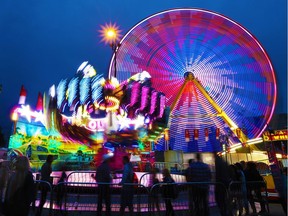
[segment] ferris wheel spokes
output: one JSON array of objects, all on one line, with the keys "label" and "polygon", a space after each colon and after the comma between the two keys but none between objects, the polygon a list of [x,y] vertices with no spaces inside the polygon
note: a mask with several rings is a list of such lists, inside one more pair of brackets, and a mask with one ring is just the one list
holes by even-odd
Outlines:
[{"label": "ferris wheel spokes", "polygon": [[170,107],[171,111],[170,114],[170,118],[176,117],[172,115],[173,111],[178,103],[184,90],[189,82],[192,82],[203,95],[208,101],[216,111],[217,113],[216,115],[221,117],[228,126],[232,132],[236,135],[244,147],[249,139],[246,135],[242,130],[226,113],[215,101],[209,94],[202,85],[199,81],[199,80],[195,78],[194,74],[191,72],[186,72],[185,80],[177,94],[177,95]]}]

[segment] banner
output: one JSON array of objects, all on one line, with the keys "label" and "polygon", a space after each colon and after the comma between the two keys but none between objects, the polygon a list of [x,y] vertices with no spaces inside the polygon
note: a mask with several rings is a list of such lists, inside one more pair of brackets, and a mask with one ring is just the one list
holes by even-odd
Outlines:
[{"label": "banner", "polygon": [[220,128],[216,128],[216,139],[219,140],[220,132]]},{"label": "banner", "polygon": [[185,129],[185,141],[188,142],[190,141],[190,136],[189,129]]},{"label": "banner", "polygon": [[209,132],[208,128],[205,128],[204,130],[205,138],[206,143],[209,139]]},{"label": "banner", "polygon": [[198,129],[194,129],[194,139],[197,140],[198,140],[199,136],[199,130]]}]

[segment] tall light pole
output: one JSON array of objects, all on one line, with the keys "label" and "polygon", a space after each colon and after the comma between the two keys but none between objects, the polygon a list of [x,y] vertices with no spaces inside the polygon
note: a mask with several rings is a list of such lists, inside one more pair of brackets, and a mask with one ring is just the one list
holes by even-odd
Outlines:
[{"label": "tall light pole", "polygon": [[[117,65],[117,52],[120,45],[119,43],[120,35],[121,30],[119,28],[115,23],[113,24],[109,23],[111,24],[106,24],[103,26],[101,26],[101,30],[100,31],[102,39],[101,41],[105,42],[105,44],[109,44],[113,51],[114,57],[114,77],[116,77]],[[111,79],[111,74],[110,72],[109,79]]]}]

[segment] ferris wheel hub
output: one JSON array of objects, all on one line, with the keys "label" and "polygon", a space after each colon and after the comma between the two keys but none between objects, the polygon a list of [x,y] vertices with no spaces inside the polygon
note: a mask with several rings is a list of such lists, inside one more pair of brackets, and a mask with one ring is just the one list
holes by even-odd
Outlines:
[{"label": "ferris wheel hub", "polygon": [[194,70],[192,70],[193,72],[189,71],[185,72],[184,75],[185,80],[194,80],[195,78],[194,74],[193,74]]}]

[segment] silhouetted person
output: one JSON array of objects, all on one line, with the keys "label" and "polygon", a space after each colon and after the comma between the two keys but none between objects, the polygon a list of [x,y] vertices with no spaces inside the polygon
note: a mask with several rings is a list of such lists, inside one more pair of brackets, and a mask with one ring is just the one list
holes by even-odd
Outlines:
[{"label": "silhouetted person", "polygon": [[[45,181],[51,184],[52,187],[51,177],[50,176],[52,172],[52,169],[53,155],[48,155],[46,159],[46,162],[42,165],[41,170],[41,181]],[[41,182],[40,185],[41,190],[41,194],[40,205],[39,203],[38,209],[36,215],[39,216],[41,215],[43,208],[44,205],[46,201],[48,190],[49,192],[50,188],[47,183]]]},{"label": "silhouetted person", "polygon": [[215,197],[217,205],[220,211],[220,215],[223,216],[231,216],[232,214],[230,203],[230,200],[228,199],[227,192],[231,178],[229,174],[228,164],[216,153],[214,153],[215,167],[215,181],[220,183],[222,184],[216,184],[215,187]]},{"label": "silhouetted person", "polygon": [[[193,187],[192,185],[188,185],[188,191],[189,207],[189,215],[193,215],[192,214],[194,210],[193,199],[193,191],[192,187]],[[188,167],[185,171],[186,182],[191,182],[192,177],[191,168],[192,167],[190,167],[193,162],[195,162],[194,159],[189,159],[188,162]]]},{"label": "silhouetted person", "polygon": [[[171,200],[175,198],[174,195],[174,185],[163,185],[162,187],[164,202],[165,200],[165,205],[166,211],[165,216],[173,216],[175,215]],[[175,183],[174,179],[172,178],[168,169],[166,168],[162,170],[163,177],[163,181],[161,182],[169,184]]]},{"label": "silhouetted person", "polygon": [[149,186],[151,187],[152,191],[149,198],[150,198],[151,207],[154,212],[154,208],[156,207],[158,215],[159,214],[160,214],[159,197],[158,195],[159,191],[159,185],[156,185],[160,183],[158,178],[156,176],[157,172],[156,168],[153,168],[151,171],[151,178],[150,180],[151,182]]},{"label": "silhouetted person", "polygon": [[284,212],[285,212],[286,216],[287,214],[287,167],[283,167],[281,174],[282,179],[283,189],[282,193],[280,193],[281,204]]},{"label": "silhouetted person", "polygon": [[8,180],[9,174],[9,169],[7,165],[6,166],[3,162],[1,163],[0,164],[0,214],[3,210],[3,207],[5,194],[7,187]]},{"label": "silhouetted person", "polygon": [[15,171],[10,177],[8,182],[7,189],[5,197],[4,211],[6,216],[28,216],[31,203],[33,199],[34,189],[34,182],[32,173],[30,171],[29,162],[28,158],[24,156],[17,157],[17,160],[15,166]]},{"label": "silhouetted person", "polygon": [[102,212],[102,203],[103,199],[105,200],[106,212],[106,216],[110,216],[111,214],[111,205],[110,184],[112,180],[111,175],[111,169],[109,164],[110,162],[111,156],[106,154],[106,155],[103,156],[103,160],[99,167],[97,168],[96,173],[96,180],[98,184],[98,188],[99,192],[98,195],[97,212],[97,216],[101,216]]},{"label": "silhouetted person", "polygon": [[56,202],[58,206],[59,206],[61,210],[62,208],[62,204],[63,198],[65,194],[66,190],[66,185],[65,183],[67,180],[66,167],[64,166],[63,165],[61,175],[59,180],[57,184],[57,193]]},{"label": "silhouetted person", "polygon": [[240,188],[240,195],[239,199],[241,199],[241,202],[239,208],[239,215],[243,213],[242,212],[241,207],[245,209],[245,214],[248,215],[249,211],[249,207],[247,197],[246,179],[245,177],[243,168],[241,164],[240,163],[236,163],[235,165],[237,168],[238,179],[241,183]]},{"label": "silhouetted person", "polygon": [[[264,183],[262,176],[261,176],[256,168],[256,164],[254,162],[250,161],[246,163],[248,164],[247,165],[246,169],[244,172],[246,180],[247,188],[247,194],[250,205],[254,214],[256,213],[256,209],[253,194],[253,190],[257,199],[259,200],[261,208],[261,213],[266,212],[265,203],[262,197],[261,192],[261,188],[263,187]],[[263,182],[262,184],[259,182]],[[256,181],[257,183],[254,182]]]},{"label": "silhouetted person", "polygon": [[[193,184],[195,185],[191,185],[192,193],[193,205],[194,209],[193,214],[197,216],[199,215],[204,216],[208,216],[209,214],[208,196],[209,194],[209,184]],[[201,156],[198,152],[196,155],[196,162],[191,163],[190,166],[190,182],[210,182],[211,180],[211,172],[209,166],[201,161]]]},{"label": "silhouetted person", "polygon": [[124,156],[123,159],[124,168],[121,182],[118,184],[122,185],[121,197],[120,210],[120,214],[121,216],[124,215],[125,209],[127,207],[129,208],[130,216],[133,215],[133,201],[134,189],[133,185],[128,185],[133,183],[134,174],[133,169],[132,163],[130,161],[128,156]]}]

